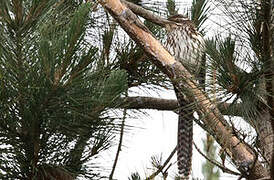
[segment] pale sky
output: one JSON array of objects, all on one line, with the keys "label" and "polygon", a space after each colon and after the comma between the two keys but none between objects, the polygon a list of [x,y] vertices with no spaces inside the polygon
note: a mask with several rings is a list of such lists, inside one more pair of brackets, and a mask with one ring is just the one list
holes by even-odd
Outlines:
[{"label": "pale sky", "polygon": [[[159,156],[162,154],[163,158],[163,162],[165,161],[175,146],[177,141],[177,116],[175,113],[167,111],[160,111],[150,110],[148,112],[149,116],[140,115],[138,118],[132,119],[127,119],[126,123],[134,127],[125,134],[125,138],[123,144],[126,145],[122,148],[114,177],[119,180],[127,180],[131,173],[138,172],[142,178],[152,174],[151,168],[151,156]],[[193,175],[194,178],[204,179],[202,173],[202,165],[205,161],[203,157],[198,153],[193,146],[193,159],[192,163]],[[175,99],[175,94],[171,91],[164,90],[159,94],[154,92],[133,94],[131,96],[139,95],[140,96],[150,96],[171,99]],[[205,134],[201,128],[197,125],[194,125],[194,140],[201,150],[203,150],[203,145],[202,138],[205,138]],[[111,167],[113,163],[114,155],[117,149],[117,145],[107,152],[101,154],[101,158]],[[170,168],[168,180],[173,180],[174,176],[177,171],[176,158],[176,153],[171,161],[174,165]],[[237,178],[229,174],[223,174],[222,172],[220,179],[223,180],[236,180]],[[155,179],[157,180],[163,179],[159,177]]]}]

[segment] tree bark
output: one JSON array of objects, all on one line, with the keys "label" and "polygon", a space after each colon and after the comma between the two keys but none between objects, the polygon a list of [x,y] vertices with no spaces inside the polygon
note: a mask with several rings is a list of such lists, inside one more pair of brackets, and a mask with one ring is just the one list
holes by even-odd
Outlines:
[{"label": "tree bark", "polygon": [[270,171],[271,159],[273,154],[274,140],[274,136],[273,131],[271,125],[271,117],[269,112],[268,111],[264,111],[260,113],[260,115],[256,121],[257,123],[258,121],[258,133],[259,147],[266,161],[266,166],[269,171]]},{"label": "tree bark", "polygon": [[274,69],[273,41],[274,41],[273,37],[274,33],[273,24],[273,8],[274,10],[273,4],[273,0],[261,0],[261,6],[262,18],[261,16],[262,30],[261,34],[262,36],[262,48],[263,52],[262,54],[262,58],[264,70],[265,83],[266,95],[266,99],[268,108],[268,112],[264,113],[269,117],[266,119],[260,119],[260,121],[265,121],[259,123],[265,123],[262,125],[269,125],[269,127],[265,127],[269,130],[264,132],[268,135],[263,139],[264,143],[262,144],[266,154],[265,155],[270,164],[271,178],[274,180],[274,157],[273,152],[274,146],[273,139],[274,133],[273,135],[274,123]]},{"label": "tree bark", "polygon": [[[150,109],[166,111],[176,111],[179,107],[177,99],[169,99],[150,97],[141,96],[138,96],[134,97],[129,97],[117,99],[120,103],[121,104],[119,108],[135,109],[139,110],[140,109]],[[230,103],[220,103],[216,105],[220,111],[223,115],[237,116],[241,117],[242,115],[241,111],[240,110],[241,104],[234,104],[235,108],[234,108],[233,112],[229,110]]]},{"label": "tree bark", "polygon": [[165,24],[169,22],[169,20],[163,18],[142,7],[135,4],[127,1],[125,0],[121,0],[121,2],[127,6],[131,11],[140,16],[160,26],[165,27]]},{"label": "tree bark", "polygon": [[[271,39],[270,38],[271,45],[270,50],[271,60],[273,64],[274,62],[274,1],[270,1],[270,12],[271,16],[270,25],[270,33]],[[271,176],[272,180],[274,180],[274,152],[273,154],[274,148],[274,119],[273,117],[274,115],[272,115],[271,123],[272,127],[272,153],[271,170]],[[272,85],[274,88],[274,77],[272,80]],[[272,108],[272,114],[274,111],[273,106]],[[272,93],[274,93],[273,91]],[[272,70],[273,72],[273,69]]]},{"label": "tree bark", "polygon": [[49,165],[43,165],[38,168],[37,177],[36,175],[35,179],[40,180],[75,180],[75,178],[67,171],[63,168],[59,167],[52,167]]},{"label": "tree bark", "polygon": [[[232,129],[224,122],[226,122],[218,109],[197,86],[193,80],[191,74],[187,71],[183,65],[175,60],[144,26],[140,20],[124,5],[118,0],[102,0],[98,2],[114,17],[133,40],[143,48],[146,53],[150,56],[152,61],[169,77],[178,90],[188,90],[191,94],[190,99],[197,104],[198,110],[206,116],[202,120],[211,130],[213,132],[217,142],[224,148],[232,153],[232,159],[239,171],[240,171],[249,179],[256,179],[265,177],[268,175],[266,170],[259,161],[256,161],[256,157],[250,148],[242,142],[232,133]],[[246,168],[249,168],[254,167],[246,173]]]}]

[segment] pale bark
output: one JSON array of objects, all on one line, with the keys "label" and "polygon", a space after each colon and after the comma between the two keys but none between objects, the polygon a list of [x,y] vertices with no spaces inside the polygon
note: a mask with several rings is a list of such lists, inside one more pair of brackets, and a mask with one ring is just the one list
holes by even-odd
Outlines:
[{"label": "pale bark", "polygon": [[153,35],[146,30],[140,20],[124,5],[118,0],[102,0],[98,2],[119,22],[119,23],[132,39],[143,48],[146,53],[150,56],[152,61],[165,73],[169,76],[174,85],[180,90],[187,90],[192,94],[189,98],[197,104],[198,110],[204,114],[203,122],[209,127],[214,134],[217,142],[224,148],[232,153],[232,159],[237,167],[243,174],[247,173],[245,168],[253,167],[246,175],[248,179],[256,179],[265,177],[268,175],[266,170],[259,161],[254,162],[256,158],[254,154],[249,147],[232,134],[232,129],[224,122],[226,122],[218,109],[197,86],[195,82],[191,80],[192,78],[191,74],[187,71],[183,65],[175,60],[166,50],[154,37]]}]

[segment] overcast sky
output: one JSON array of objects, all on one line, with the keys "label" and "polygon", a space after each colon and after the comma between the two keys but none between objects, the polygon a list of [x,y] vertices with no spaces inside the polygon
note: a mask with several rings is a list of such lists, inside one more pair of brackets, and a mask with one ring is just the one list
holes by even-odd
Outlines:
[{"label": "overcast sky", "polygon": [[[148,116],[141,115],[137,118],[127,119],[126,123],[134,127],[127,131],[123,144],[125,145],[122,149],[116,169],[114,178],[121,180],[127,180],[131,173],[138,172],[142,178],[151,175],[153,171],[149,171],[152,167],[150,162],[152,156],[163,156],[163,163],[176,145],[177,139],[177,121],[178,117],[175,113],[167,111],[162,111],[148,110]],[[201,179],[204,179],[202,173],[202,165],[205,161],[203,157],[198,153],[193,146],[193,163],[192,167],[193,171],[193,177]],[[175,99],[175,95],[173,91],[162,90],[160,94],[154,92],[144,93],[140,92],[131,95],[143,95],[171,99]],[[194,140],[201,150],[203,150],[203,143],[202,141],[205,137],[205,133],[196,123],[194,126]],[[114,155],[117,149],[117,145],[110,150],[102,154],[101,153],[101,158],[111,167],[113,163]],[[177,171],[176,153],[171,161],[173,164],[169,171],[169,175],[168,180],[174,180],[174,177]],[[236,180],[237,178],[231,175],[222,173],[220,179],[223,180]],[[159,177],[155,180],[163,179]]]}]

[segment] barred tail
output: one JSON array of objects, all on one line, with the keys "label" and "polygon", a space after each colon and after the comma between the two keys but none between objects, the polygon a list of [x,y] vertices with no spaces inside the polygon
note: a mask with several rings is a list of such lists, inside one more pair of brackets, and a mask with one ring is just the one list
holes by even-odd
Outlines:
[{"label": "barred tail", "polygon": [[190,107],[186,107],[189,103],[183,99],[183,95],[179,95],[178,91],[176,93],[180,108],[179,109],[178,131],[177,148],[177,161],[180,179],[183,180],[188,180],[191,172],[192,158],[192,150],[193,130],[193,111]]}]

